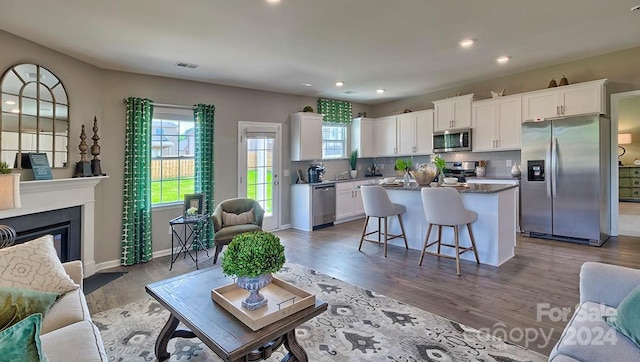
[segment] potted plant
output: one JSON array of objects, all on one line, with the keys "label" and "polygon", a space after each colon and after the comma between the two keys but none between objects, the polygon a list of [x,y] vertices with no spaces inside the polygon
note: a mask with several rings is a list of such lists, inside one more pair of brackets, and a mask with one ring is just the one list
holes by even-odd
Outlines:
[{"label": "potted plant", "polygon": [[8,163],[4,161],[0,161],[0,174],[9,174],[11,173],[11,169],[9,167]]},{"label": "potted plant", "polygon": [[350,174],[351,178],[356,178],[357,176],[357,163],[358,153],[357,149],[353,151],[352,150],[349,161],[350,163],[350,170],[351,168]]},{"label": "potted plant", "polygon": [[445,161],[440,155],[435,155],[437,156],[433,157],[432,162],[436,167],[438,170],[438,182],[440,185],[444,183],[446,162]]},{"label": "potted plant", "polygon": [[284,247],[280,244],[280,239],[272,233],[260,231],[237,234],[232,240],[222,258],[222,268],[225,275],[232,275],[236,277],[235,283],[241,288],[250,291],[249,296],[241,302],[243,307],[250,310],[254,310],[267,304],[267,300],[259,293],[260,289],[269,284],[272,280],[271,274],[281,269],[285,261]]}]

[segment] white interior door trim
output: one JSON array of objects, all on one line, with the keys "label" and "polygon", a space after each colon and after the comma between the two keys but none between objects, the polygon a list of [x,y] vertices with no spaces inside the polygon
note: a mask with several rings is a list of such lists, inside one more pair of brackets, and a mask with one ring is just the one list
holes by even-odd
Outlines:
[{"label": "white interior door trim", "polygon": [[640,96],[640,90],[634,90],[636,91],[631,91],[613,94],[611,96],[611,182],[611,217],[610,221],[611,225],[610,236],[619,236],[619,230],[618,225],[619,219],[619,191],[618,187],[619,181],[618,154],[618,135],[619,129],[618,119],[619,115],[618,104],[619,100],[632,97]]}]

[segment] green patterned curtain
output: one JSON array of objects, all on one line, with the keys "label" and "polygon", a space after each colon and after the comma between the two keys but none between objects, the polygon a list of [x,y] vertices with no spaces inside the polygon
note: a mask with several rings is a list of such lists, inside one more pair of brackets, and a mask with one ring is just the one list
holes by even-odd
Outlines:
[{"label": "green patterned curtain", "polygon": [[[194,114],[196,126],[195,133],[195,192],[202,193],[205,195],[205,213],[211,214],[214,209],[214,121],[215,105],[199,104],[195,106]],[[202,238],[208,247],[213,246],[213,234],[210,223],[203,232]]]},{"label": "green patterned curtain", "polygon": [[127,98],[126,107],[126,125],[123,198],[121,257],[121,265],[131,265],[151,260],[152,254],[151,207],[151,191],[150,172],[151,150],[151,126],[153,111],[152,101],[148,99],[134,98]]},{"label": "green patterned curtain", "polygon": [[341,123],[350,124],[352,120],[352,106],[350,102],[334,100],[322,99],[318,99],[317,106],[317,110],[319,114],[324,114],[323,121],[329,123]]}]

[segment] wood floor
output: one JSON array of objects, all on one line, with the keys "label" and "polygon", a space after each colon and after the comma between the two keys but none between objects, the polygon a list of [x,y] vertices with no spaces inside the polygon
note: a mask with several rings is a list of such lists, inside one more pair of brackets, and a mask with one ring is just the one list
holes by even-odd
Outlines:
[{"label": "wood floor", "polygon": [[[537,239],[518,236],[515,257],[500,267],[481,265],[462,260],[462,276],[456,276],[455,261],[426,255],[422,266],[417,265],[420,251],[389,246],[388,257],[384,258],[383,246],[372,243],[364,243],[361,253],[357,250],[363,219],[312,232],[306,232],[290,229],[276,232],[285,247],[287,259],[350,283],[393,298],[477,329],[484,329],[501,337],[507,332],[506,338],[512,342],[548,355],[560,336],[567,321],[554,322],[544,315],[538,316],[538,308],[555,307],[574,309],[579,300],[579,268],[585,261],[596,261],[636,268],[640,268],[640,238],[626,237],[611,238],[601,248],[550,240]],[[96,313],[148,297],[144,290],[145,284],[195,270],[194,261],[180,259],[174,264],[173,271],[169,271],[169,257],[162,257],[141,265],[114,268],[107,271],[129,271],[126,275],[90,294],[87,298],[91,312]],[[200,268],[212,266],[212,259],[200,251]],[[531,338],[522,338],[522,333],[527,333]],[[547,342],[542,335],[552,336]]]}]

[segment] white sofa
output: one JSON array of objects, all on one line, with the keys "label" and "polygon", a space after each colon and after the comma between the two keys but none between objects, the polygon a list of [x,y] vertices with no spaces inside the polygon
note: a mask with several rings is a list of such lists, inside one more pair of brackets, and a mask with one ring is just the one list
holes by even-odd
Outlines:
[{"label": "white sofa", "polygon": [[587,262],[582,265],[580,276],[580,305],[579,305],[549,357],[549,362],[589,362],[640,361],[640,348],[629,339],[609,326],[602,318],[602,316],[612,315],[623,299],[635,288],[640,284],[640,270],[607,264],[592,262]]},{"label": "white sofa", "polygon": [[83,270],[81,260],[63,263],[64,269],[73,280],[82,287],[67,293],[55,302],[43,320],[41,330],[41,341],[44,351],[50,362],[64,361],[69,362],[77,361],[79,362],[108,361],[101,336],[97,327],[92,323],[88,307],[82,290]]}]

